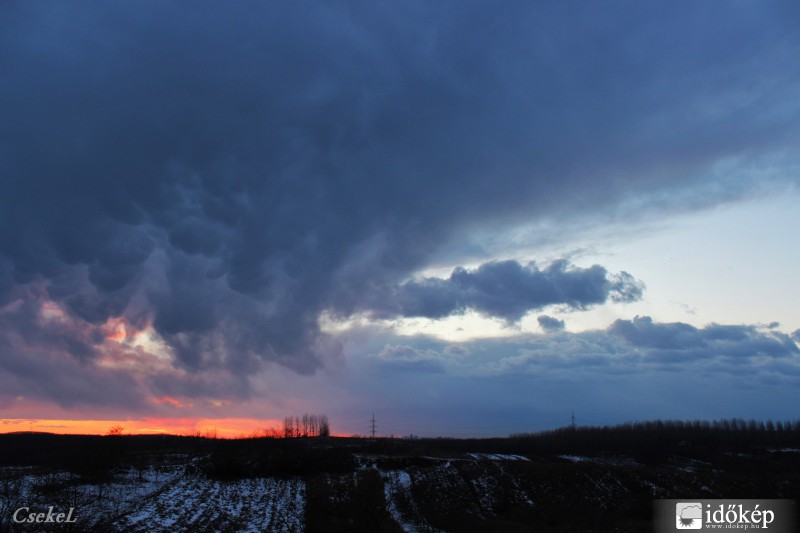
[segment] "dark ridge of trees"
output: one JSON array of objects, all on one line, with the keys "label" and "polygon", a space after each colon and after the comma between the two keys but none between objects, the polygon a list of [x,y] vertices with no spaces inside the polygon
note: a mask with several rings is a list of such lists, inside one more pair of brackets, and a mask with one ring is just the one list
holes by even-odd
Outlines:
[{"label": "dark ridge of trees", "polygon": [[529,456],[568,455],[626,455],[646,464],[664,462],[670,455],[689,456],[701,459],[723,452],[740,453],[759,453],[784,449],[800,449],[800,421],[761,421],[737,419],[712,421],[652,421],[627,423],[615,426],[567,427],[542,432],[512,435],[508,437],[465,439],[441,438],[389,439],[368,439],[362,438],[346,439],[353,450],[362,453],[397,455],[420,455],[443,456],[447,454],[476,452],[483,453],[519,454]]},{"label": "dark ridge of trees", "polygon": [[319,473],[334,473],[351,471],[357,466],[353,455],[354,448],[347,443],[348,439],[251,438],[247,439],[216,440],[211,455],[199,466],[207,476],[219,479],[232,479],[248,477],[275,476],[300,476]]},{"label": "dark ridge of trees", "polygon": [[790,421],[764,421],[737,419],[724,419],[713,421],[695,420],[691,421],[661,420],[629,423],[613,426],[567,427],[539,433],[511,435],[508,440],[532,453],[592,454],[601,453],[620,453],[636,455],[645,460],[650,456],[655,459],[668,453],[689,453],[694,456],[715,453],[722,451],[749,452],[771,448],[800,448],[800,420]]},{"label": "dark ridge of trees", "polygon": [[[59,435],[40,433],[0,434],[0,466],[38,466],[70,471],[86,478],[99,478],[119,464],[140,462],[157,455],[164,461],[173,456],[204,454],[208,458],[201,467],[206,474],[219,478],[261,475],[302,475],[313,472],[338,472],[354,469],[355,453],[391,456],[414,462],[427,461],[426,457],[443,457],[474,452],[542,456],[565,455],[625,455],[645,464],[660,464],[675,456],[713,459],[718,462],[721,455],[777,453],[784,449],[800,450],[800,421],[765,421],[728,419],[713,421],[688,421],[662,420],[628,423],[614,426],[566,427],[543,432],[511,435],[505,438],[455,439],[447,438],[375,438],[278,438],[279,432],[270,437],[254,437],[238,439],[214,439],[197,436],[125,436]],[[307,430],[303,430],[303,418],[292,417],[290,436],[298,437],[324,433],[318,416],[316,426],[308,423]]]},{"label": "dark ridge of trees", "polygon": [[[228,457],[239,457],[240,470],[248,470],[242,463],[245,456],[263,472],[281,474],[346,470],[352,462],[343,458],[348,454],[382,455],[397,458],[410,464],[426,464],[433,458],[472,453],[518,454],[528,456],[581,455],[624,455],[644,464],[660,464],[668,461],[672,455],[720,461],[719,456],[730,452],[732,461],[744,461],[736,453],[762,454],[785,449],[800,449],[800,422],[747,421],[740,419],[714,421],[654,421],[629,423],[613,426],[564,428],[536,433],[514,435],[503,438],[458,439],[446,438],[334,438],[323,441],[296,439],[252,439],[254,446],[249,448],[221,440]],[[227,468],[214,468],[221,475]],[[213,457],[215,462],[224,456],[218,454]],[[234,463],[220,461],[217,466]],[[331,457],[327,464],[325,457]]]},{"label": "dark ridge of trees", "polygon": [[567,427],[534,433],[515,434],[505,438],[457,439],[440,438],[402,439],[380,439],[372,445],[374,453],[392,453],[388,450],[398,450],[399,454],[410,450],[415,453],[435,450],[448,453],[463,452],[501,453],[531,455],[558,455],[563,454],[586,455],[609,454],[629,455],[644,462],[661,461],[667,454],[699,457],[725,452],[757,453],[767,450],[800,449],[800,421],[761,421],[737,419],[727,419],[714,421],[690,421],[662,420],[628,423],[612,426]]},{"label": "dark ridge of trees", "polygon": [[648,463],[648,459],[658,460],[666,454],[700,456],[726,451],[733,452],[759,452],[785,448],[800,449],[800,421],[761,421],[737,419],[726,419],[714,421],[700,421],[660,420],[628,423],[612,426],[572,426],[534,433],[516,434],[502,438],[453,439],[449,438],[381,439],[353,439],[353,444],[366,453],[409,454],[464,453],[471,452],[534,455],[551,455],[570,454],[581,455],[612,454],[629,455]]},{"label": "dark ridge of trees", "polygon": [[0,466],[39,466],[60,469],[81,474],[87,474],[112,468],[122,461],[142,455],[186,454],[211,451],[213,440],[200,437],[186,437],[166,435],[120,436],[78,435],[62,435],[46,433],[10,433],[0,435]]}]

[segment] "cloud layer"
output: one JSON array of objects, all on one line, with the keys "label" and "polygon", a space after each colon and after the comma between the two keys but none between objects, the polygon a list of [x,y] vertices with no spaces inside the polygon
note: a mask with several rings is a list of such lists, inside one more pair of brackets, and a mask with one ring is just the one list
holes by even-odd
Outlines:
[{"label": "cloud layer", "polygon": [[494,435],[566,425],[574,409],[581,424],[605,424],[609,420],[630,420],[663,417],[688,419],[738,417],[785,419],[794,417],[793,405],[800,399],[800,346],[787,335],[764,326],[711,324],[699,328],[681,322],[661,323],[645,315],[629,320],[617,320],[604,329],[573,332],[563,330],[499,339],[480,339],[454,345],[427,337],[383,337],[369,349],[353,342],[350,356],[363,368],[361,377],[347,386],[359,389],[371,401],[369,405],[394,423],[396,432],[423,431],[437,436],[451,429],[461,435]]},{"label": "cloud layer", "polygon": [[[580,382],[587,378],[597,381],[616,374],[630,374],[649,379],[652,372],[683,372],[716,376],[722,380],[728,375],[754,379],[753,385],[764,384],[766,379],[781,377],[796,382],[800,377],[800,347],[789,335],[762,327],[747,325],[726,325],[712,324],[699,328],[683,323],[660,323],[647,316],[638,316],[631,320],[617,320],[604,330],[592,330],[576,333],[563,330],[563,323],[555,324],[546,335],[520,335],[510,340],[478,340],[460,345],[460,353],[440,341],[421,342],[415,346],[386,344],[377,359],[398,365],[407,364],[420,372],[432,368],[462,375],[497,375],[527,373],[541,379],[566,378]],[[420,360],[427,363],[425,367],[414,367]],[[748,368],[747,375],[740,374],[743,368]]]},{"label": "cloud layer", "polygon": [[[0,11],[0,166],[0,297],[4,379],[8,383],[60,362],[90,369],[86,382],[109,371],[125,391],[208,390],[204,383],[217,382],[223,394],[248,394],[249,377],[275,364],[309,375],[339,355],[339,342],[319,330],[319,315],[366,310],[377,315],[441,317],[471,309],[512,322],[531,311],[555,304],[576,308],[641,297],[641,284],[626,273],[610,274],[601,265],[583,269],[556,263],[544,269],[511,261],[491,261],[474,270],[457,269],[448,279],[407,280],[435,260],[441,248],[476,228],[499,228],[545,215],[560,218],[614,211],[642,195],[667,205],[702,185],[711,203],[751,188],[768,162],[793,160],[797,134],[798,42],[788,5],[704,4],[687,16],[682,6],[608,8],[533,4],[425,3],[300,6],[268,3],[200,4],[189,12],[181,4],[166,2],[152,5],[51,6],[4,2]],[[134,379],[100,365],[113,347],[108,326],[120,320],[128,331],[153,331],[166,345],[168,373]],[[143,355],[130,351],[131,365],[146,365],[153,354]],[[620,331],[635,340],[642,323]],[[52,392],[62,402],[81,394]]]}]

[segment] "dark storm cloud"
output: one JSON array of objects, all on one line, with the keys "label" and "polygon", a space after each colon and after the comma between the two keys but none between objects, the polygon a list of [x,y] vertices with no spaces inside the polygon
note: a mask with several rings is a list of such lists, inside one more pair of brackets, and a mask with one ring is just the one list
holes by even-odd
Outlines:
[{"label": "dark storm cloud", "polygon": [[13,267],[9,261],[0,256],[0,306],[5,305],[6,304],[11,291],[14,285],[12,274]]},{"label": "dark storm cloud", "polygon": [[[438,317],[469,307],[511,320],[550,302],[580,307],[603,302],[610,295],[629,300],[639,295],[631,278],[612,279],[602,268],[534,271],[511,263],[489,264],[474,272],[458,271],[448,280],[400,283],[429,262],[444,241],[477,224],[598,211],[637,194],[698,184],[719,161],[744,161],[736,176],[748,176],[748,162],[768,159],[796,145],[798,123],[790,112],[797,100],[797,33],[781,5],[713,4],[674,6],[502,3],[364,3],[310,6],[287,3],[196,4],[190,9],[179,3],[38,4],[5,2],[0,11],[0,305],[27,293],[18,290],[38,283],[59,306],[91,326],[121,315],[133,324],[153,324],[186,369],[252,372],[265,360],[309,373],[338,348],[318,330],[317,318],[324,309],[342,313],[364,306],[363,299],[397,286],[397,302],[387,302],[387,312]],[[92,344],[67,338],[62,347],[78,359],[97,357]],[[44,339],[63,334],[54,324],[44,324]],[[722,191],[745,188],[725,175]]]},{"label": "dark storm cloud", "polygon": [[564,320],[557,319],[553,317],[546,315],[541,315],[537,317],[537,321],[540,327],[544,330],[548,332],[560,331],[565,328],[565,324]]},{"label": "dark storm cloud", "polygon": [[530,311],[553,305],[562,305],[576,309],[582,309],[611,300],[622,302],[630,302],[641,298],[644,286],[627,272],[613,275],[597,264],[588,268],[573,267],[563,260],[555,262],[542,270],[533,263],[525,266],[511,260],[483,264],[473,271],[458,266],[447,279],[433,278],[406,282],[388,291],[374,294],[367,310],[380,317],[396,316],[438,318],[463,313],[470,308],[488,316],[498,317],[511,322],[517,321]]}]

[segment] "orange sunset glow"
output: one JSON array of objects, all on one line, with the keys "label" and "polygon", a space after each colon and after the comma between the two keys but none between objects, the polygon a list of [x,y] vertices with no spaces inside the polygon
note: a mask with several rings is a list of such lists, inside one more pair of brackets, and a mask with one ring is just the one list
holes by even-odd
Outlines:
[{"label": "orange sunset glow", "polygon": [[106,435],[112,427],[123,427],[123,434],[138,435],[166,434],[192,436],[198,435],[225,438],[233,438],[257,436],[263,436],[271,430],[278,430],[282,422],[272,419],[228,418],[213,419],[207,418],[145,418],[140,420],[58,420],[36,419],[0,419],[0,433],[5,433],[29,431],[59,434],[83,434]]}]

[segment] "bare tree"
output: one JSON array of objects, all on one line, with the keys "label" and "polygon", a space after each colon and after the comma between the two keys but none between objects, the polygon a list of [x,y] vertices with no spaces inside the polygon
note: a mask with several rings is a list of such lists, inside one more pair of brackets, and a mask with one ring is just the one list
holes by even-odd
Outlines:
[{"label": "bare tree", "polygon": [[313,414],[309,416],[309,430],[311,435],[318,436],[319,434],[319,429],[318,416]]},{"label": "bare tree", "polygon": [[306,413],[301,416],[303,417],[293,416],[284,417],[282,436],[286,438],[299,437],[314,437],[321,436],[325,437],[330,436],[330,427],[327,415],[311,415]]},{"label": "bare tree", "polygon": [[284,437],[289,438],[294,437],[294,420],[292,416],[284,417],[283,429]]},{"label": "bare tree", "polygon": [[328,419],[327,415],[319,415],[319,423],[318,436],[323,437],[330,437],[330,428]]}]

